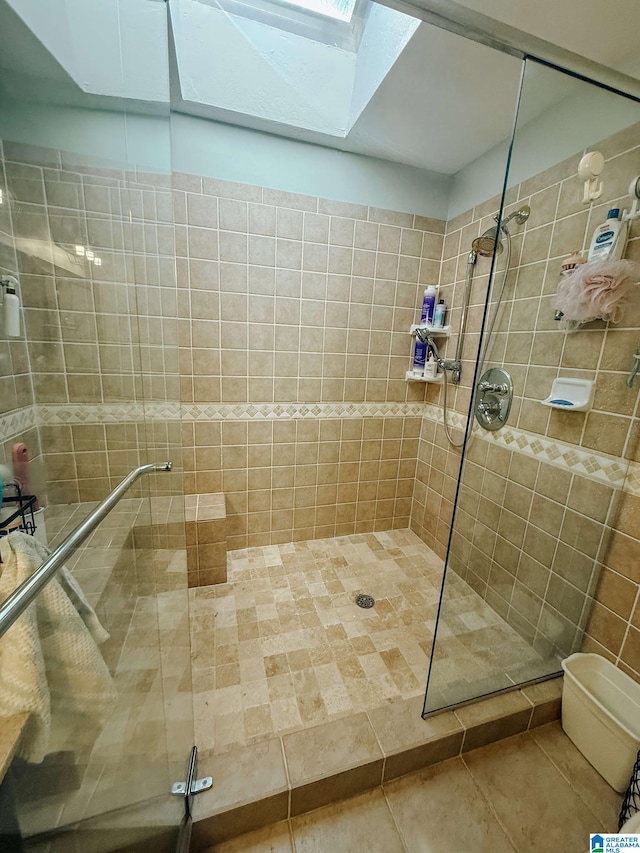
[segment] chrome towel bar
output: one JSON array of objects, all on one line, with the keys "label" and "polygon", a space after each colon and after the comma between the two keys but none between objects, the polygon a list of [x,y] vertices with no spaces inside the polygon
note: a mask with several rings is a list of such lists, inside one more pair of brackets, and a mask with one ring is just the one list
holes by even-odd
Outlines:
[{"label": "chrome towel bar", "polygon": [[169,461],[160,465],[151,464],[143,465],[130,472],[75,530],[51,554],[47,560],[0,605],[0,638],[5,633],[64,564],[68,558],[88,537],[108,514],[139,477],[149,473],[172,470],[172,463]]}]

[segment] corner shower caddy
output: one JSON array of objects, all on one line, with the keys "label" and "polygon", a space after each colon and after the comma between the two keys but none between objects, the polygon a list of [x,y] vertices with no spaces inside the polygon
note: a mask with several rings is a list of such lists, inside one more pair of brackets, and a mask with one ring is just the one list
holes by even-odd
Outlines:
[{"label": "corner shower caddy", "polygon": [[[451,333],[451,326],[436,326],[424,324],[411,324],[409,332],[414,337],[417,330],[424,330],[434,337],[449,337]],[[416,382],[440,384],[443,382],[444,373],[438,373],[435,378],[430,378],[415,375],[413,371],[409,369],[405,376],[406,381],[412,381]]]},{"label": "corner shower caddy", "polygon": [[[32,536],[35,535],[36,525],[34,514],[34,509],[37,499],[35,495],[24,495],[16,483],[5,484],[5,489],[14,489],[16,493],[14,496],[9,496],[4,492],[0,506],[9,508],[9,515],[0,520],[0,538],[15,531],[19,530]],[[0,566],[3,560],[0,556]]]},{"label": "corner shower caddy", "polygon": [[20,530],[34,536],[36,525],[34,515],[34,507],[36,503],[36,495],[24,495],[16,484],[6,484],[5,489],[14,489],[16,493],[14,496],[10,496],[5,493],[2,499],[2,507],[6,507],[13,511],[6,517],[0,520],[0,537],[6,535],[15,530]]}]

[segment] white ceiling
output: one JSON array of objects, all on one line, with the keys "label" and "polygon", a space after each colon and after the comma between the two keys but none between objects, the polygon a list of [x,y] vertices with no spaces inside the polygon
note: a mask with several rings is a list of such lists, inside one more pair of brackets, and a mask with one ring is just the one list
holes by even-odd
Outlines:
[{"label": "white ceiling", "polygon": [[411,40],[347,137],[346,149],[451,175],[510,134],[513,123],[521,66],[518,60],[452,34],[423,24]]},{"label": "white ceiling", "polygon": [[[343,148],[450,174],[454,173],[506,138],[511,130],[520,75],[520,61],[441,30],[423,25],[409,44],[349,135]],[[598,62],[632,73],[635,67],[628,60],[634,57],[640,60],[640,0],[618,0],[606,12],[600,0],[461,0],[466,6]],[[528,121],[581,86],[558,74],[557,84],[550,90],[547,71],[537,82],[535,67],[527,72],[526,96],[521,108],[520,121]]]},{"label": "white ceiling", "polygon": [[[271,132],[304,138],[322,144],[452,175],[506,138],[512,125],[521,64],[513,58],[435,28],[421,25],[347,136],[330,140],[326,135],[302,134],[282,124]],[[624,60],[635,54],[640,61],[638,37],[640,30],[640,0],[618,0],[606,7],[599,0],[461,0],[467,6],[607,65],[633,70]],[[47,96],[56,77],[66,76],[44,48],[7,10],[6,0],[0,0],[0,68],[25,70],[48,81]],[[526,116],[532,117],[570,93],[572,83],[558,76],[558,86],[535,86],[535,77],[527,89]],[[236,114],[233,122],[252,124]]]},{"label": "white ceiling", "polygon": [[598,0],[508,0],[457,0],[458,3],[543,39],[575,52],[587,58],[615,68],[623,58],[640,52],[638,37],[640,26],[640,3],[636,0],[616,0],[608,5]]}]

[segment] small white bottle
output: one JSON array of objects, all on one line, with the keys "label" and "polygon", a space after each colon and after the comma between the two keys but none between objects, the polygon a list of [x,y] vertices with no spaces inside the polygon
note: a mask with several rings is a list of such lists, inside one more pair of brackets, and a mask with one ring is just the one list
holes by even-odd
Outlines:
[{"label": "small white bottle", "polygon": [[6,282],[3,305],[4,334],[9,338],[16,338],[20,337],[20,302],[12,282]]},{"label": "small white bottle", "polygon": [[435,379],[437,376],[437,372],[438,364],[432,352],[429,358],[425,363],[424,374],[424,379]]},{"label": "small white bottle", "polygon": [[628,221],[620,221],[620,208],[613,208],[608,211],[606,222],[596,227],[592,237],[588,255],[588,262],[610,260],[617,260],[622,259],[626,245],[628,229]]}]

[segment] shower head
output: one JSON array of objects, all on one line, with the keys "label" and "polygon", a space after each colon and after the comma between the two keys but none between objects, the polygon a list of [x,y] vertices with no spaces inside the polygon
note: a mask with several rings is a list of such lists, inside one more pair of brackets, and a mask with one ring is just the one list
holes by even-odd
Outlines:
[{"label": "shower head", "polygon": [[495,247],[496,254],[500,254],[503,250],[503,246],[498,234],[499,229],[497,225],[488,229],[480,236],[473,240],[472,245],[473,250],[479,255],[484,257],[488,257],[492,255]]},{"label": "shower head", "polygon": [[506,225],[514,218],[519,225],[524,223],[529,218],[530,212],[530,206],[524,205],[518,210],[509,215],[501,224],[496,216],[496,225],[486,230],[481,236],[476,238],[472,243],[473,250],[479,255],[486,257],[491,256],[495,250],[495,254],[500,254],[503,250],[502,240],[500,232],[504,232],[508,236],[510,236]]}]

